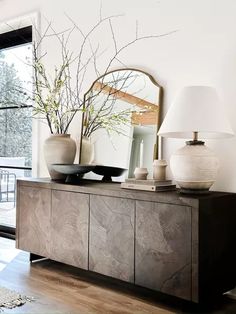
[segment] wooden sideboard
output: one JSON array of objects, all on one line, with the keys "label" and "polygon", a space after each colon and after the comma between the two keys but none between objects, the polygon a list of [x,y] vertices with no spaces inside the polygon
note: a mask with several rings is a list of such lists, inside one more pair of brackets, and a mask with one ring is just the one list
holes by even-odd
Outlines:
[{"label": "wooden sideboard", "polygon": [[85,180],[79,185],[72,185],[54,182],[47,179],[17,180],[17,227],[16,232],[17,248],[64,263],[121,280],[136,285],[195,302],[200,302],[219,295],[235,287],[236,283],[236,194],[232,193],[212,192],[206,195],[198,196],[183,195],[177,192],[145,192],[121,189],[119,184],[96,182]]}]

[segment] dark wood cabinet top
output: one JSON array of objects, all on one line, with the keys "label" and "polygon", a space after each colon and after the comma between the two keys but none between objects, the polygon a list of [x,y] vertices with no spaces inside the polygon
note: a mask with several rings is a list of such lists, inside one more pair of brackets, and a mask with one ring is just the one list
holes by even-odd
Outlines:
[{"label": "dark wood cabinet top", "polygon": [[236,195],[235,193],[231,193],[210,191],[208,194],[199,195],[185,194],[180,193],[178,189],[173,191],[155,192],[133,190],[123,189],[120,187],[120,183],[115,182],[111,182],[107,183],[100,181],[95,181],[83,179],[77,184],[69,184],[67,183],[54,181],[49,178],[31,178],[27,179],[26,178],[22,179],[17,179],[19,185],[36,187],[37,186],[41,188],[82,193],[108,196],[147,201],[165,203],[175,204],[182,205],[194,205],[198,207],[197,205],[200,200],[209,200],[221,197],[228,195]]}]

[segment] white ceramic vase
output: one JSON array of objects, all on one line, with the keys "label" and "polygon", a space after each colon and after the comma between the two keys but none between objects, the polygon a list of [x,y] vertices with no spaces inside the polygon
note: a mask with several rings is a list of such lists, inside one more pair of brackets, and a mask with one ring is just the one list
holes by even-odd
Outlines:
[{"label": "white ceramic vase", "polygon": [[80,160],[80,164],[91,164],[93,162],[94,158],[94,146],[91,142],[90,138],[83,136],[82,139],[81,151]]},{"label": "white ceramic vase", "polygon": [[74,140],[70,137],[70,134],[54,134],[45,140],[44,145],[44,153],[45,159],[50,176],[52,180],[61,180],[65,178],[65,175],[59,173],[54,170],[53,170],[51,165],[55,163],[66,164],[73,164],[75,158],[76,152],[76,144]]}]

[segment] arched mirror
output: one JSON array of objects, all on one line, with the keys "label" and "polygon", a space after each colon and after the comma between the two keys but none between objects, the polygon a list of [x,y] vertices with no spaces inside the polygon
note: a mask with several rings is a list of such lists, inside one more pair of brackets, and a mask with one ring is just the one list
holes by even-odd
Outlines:
[{"label": "arched mirror", "polygon": [[[80,164],[93,164],[128,169],[122,176],[113,178],[113,181],[123,181],[128,177],[133,177],[134,169],[142,164],[142,166],[147,168],[149,173],[150,178],[152,175],[152,167],[153,159],[158,159],[158,144],[157,131],[160,125],[160,121],[162,97],[162,88],[154,79],[151,75],[140,70],[129,68],[125,68],[108,72],[97,79],[85,95],[84,104],[85,104],[82,131]],[[85,176],[91,179],[101,179],[101,177],[93,173],[90,173]]]}]

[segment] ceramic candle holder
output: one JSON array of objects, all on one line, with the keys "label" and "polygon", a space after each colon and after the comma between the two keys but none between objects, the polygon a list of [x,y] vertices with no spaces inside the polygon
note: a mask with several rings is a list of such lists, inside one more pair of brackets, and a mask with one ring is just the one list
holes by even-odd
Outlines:
[{"label": "ceramic candle holder", "polygon": [[166,170],[167,164],[166,160],[158,159],[159,160],[155,159],[153,163],[153,179],[158,180],[166,180]]},{"label": "ceramic candle holder", "polygon": [[136,169],[135,167],[134,175],[136,180],[146,180],[147,178],[148,173],[147,168],[143,168],[143,167],[141,168],[137,167]]}]

